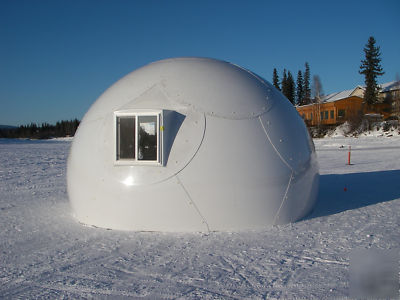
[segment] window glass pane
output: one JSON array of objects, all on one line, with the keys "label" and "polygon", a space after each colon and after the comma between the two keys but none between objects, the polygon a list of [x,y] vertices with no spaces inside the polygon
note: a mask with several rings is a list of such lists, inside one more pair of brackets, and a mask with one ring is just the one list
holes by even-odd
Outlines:
[{"label": "window glass pane", "polygon": [[329,112],[327,111],[325,111],[325,114],[324,118],[327,119],[329,118]]},{"label": "window glass pane", "polygon": [[333,119],[334,119],[334,112],[332,109],[330,112],[330,118]]},{"label": "window glass pane", "polygon": [[117,146],[118,144],[117,153],[117,159],[135,159],[135,117],[130,116],[128,117],[117,117],[117,137],[118,141]]},{"label": "window glass pane", "polygon": [[157,155],[157,140],[158,116],[138,116],[138,127],[139,131],[138,142],[138,160],[146,160],[146,161],[150,160],[156,161],[158,160]]}]

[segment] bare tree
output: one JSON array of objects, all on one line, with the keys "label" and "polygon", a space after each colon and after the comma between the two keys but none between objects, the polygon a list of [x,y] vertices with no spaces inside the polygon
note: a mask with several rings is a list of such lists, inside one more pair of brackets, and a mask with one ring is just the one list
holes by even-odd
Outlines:
[{"label": "bare tree", "polygon": [[313,75],[312,95],[315,103],[320,103],[323,95],[324,94],[321,81],[319,76],[317,75]]},{"label": "bare tree", "polygon": [[313,77],[312,90],[312,102],[316,103],[317,115],[316,117],[318,121],[317,120],[317,125],[319,131],[322,120],[321,111],[321,106],[320,108],[323,93],[322,84],[319,76],[318,75],[314,75]]}]

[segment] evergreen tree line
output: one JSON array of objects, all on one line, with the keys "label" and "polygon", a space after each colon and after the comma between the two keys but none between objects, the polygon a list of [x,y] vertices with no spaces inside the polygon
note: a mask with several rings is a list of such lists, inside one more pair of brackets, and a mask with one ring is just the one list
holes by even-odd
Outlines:
[{"label": "evergreen tree line", "polygon": [[[296,83],[291,72],[285,69],[283,71],[281,82],[276,68],[273,69],[273,75],[272,79],[273,85],[283,93],[293,105],[305,105],[321,101],[322,96],[323,94],[321,81],[318,75],[313,75],[313,95],[311,95],[310,80],[310,68],[308,63],[306,62],[304,71],[298,70]],[[364,75],[365,91],[364,96],[364,100],[367,105],[371,105],[378,102],[378,96],[380,88],[377,82],[377,77],[383,75],[384,73],[381,63],[381,57],[380,47],[376,45],[375,37],[371,36],[363,50],[365,57],[361,62],[359,73]]]},{"label": "evergreen tree line", "polygon": [[53,125],[47,123],[43,123],[40,125],[33,123],[26,125],[22,125],[16,128],[8,129],[0,129],[0,138],[19,138],[42,139],[47,139],[51,138],[60,137],[74,136],[75,133],[79,125],[80,121],[76,119],[72,120],[66,121],[60,121]]},{"label": "evergreen tree line", "polygon": [[303,105],[312,103],[311,102],[310,73],[310,68],[308,63],[306,62],[304,71],[300,70],[297,72],[297,76],[296,83],[291,71],[284,69],[281,82],[276,68],[274,68],[273,73],[273,85],[284,94],[293,105]]}]

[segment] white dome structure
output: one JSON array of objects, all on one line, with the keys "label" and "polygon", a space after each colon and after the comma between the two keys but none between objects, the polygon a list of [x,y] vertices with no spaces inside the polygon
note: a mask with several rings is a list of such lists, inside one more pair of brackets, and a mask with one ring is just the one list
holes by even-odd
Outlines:
[{"label": "white dome structure", "polygon": [[104,92],[85,115],[75,135],[69,154],[67,176],[69,197],[75,217],[82,223],[113,229],[144,231],[229,231],[261,229],[268,225],[294,222],[309,213],[315,203],[318,189],[319,175],[314,146],[303,121],[288,100],[268,82],[247,70],[227,62],[204,58],[178,58],[159,61],[143,67],[125,76]]}]

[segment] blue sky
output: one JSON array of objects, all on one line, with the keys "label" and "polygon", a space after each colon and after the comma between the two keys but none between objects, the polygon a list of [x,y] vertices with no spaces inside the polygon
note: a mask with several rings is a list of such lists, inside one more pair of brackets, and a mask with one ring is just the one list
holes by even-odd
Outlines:
[{"label": "blue sky", "polygon": [[126,74],[153,61],[169,57],[190,56],[213,57],[238,64],[271,81],[273,68],[277,68],[280,75],[285,67],[295,75],[299,69],[303,70],[305,61],[309,62],[312,75],[319,75],[325,93],[349,89],[363,83],[363,78],[358,72],[363,49],[370,35],[374,36],[382,53],[382,65],[386,75],[379,78],[379,82],[393,81],[400,72],[400,0],[362,1],[234,1],[178,1],[79,0],[62,1],[56,0],[42,1],[0,0],[0,124],[15,125],[46,122],[53,123],[59,120],[76,118],[81,119],[92,103],[112,84]]}]

